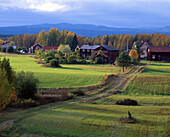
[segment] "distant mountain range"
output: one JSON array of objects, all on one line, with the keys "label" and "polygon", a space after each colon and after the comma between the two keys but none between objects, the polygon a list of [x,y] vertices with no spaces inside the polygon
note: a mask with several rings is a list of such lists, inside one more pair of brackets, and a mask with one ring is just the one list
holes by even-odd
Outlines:
[{"label": "distant mountain range", "polygon": [[78,35],[81,35],[85,37],[95,37],[99,35],[104,36],[102,35],[121,34],[131,34],[133,35],[139,33],[146,33],[148,34],[153,33],[157,33],[157,32],[166,34],[170,36],[170,26],[162,27],[158,28],[119,28],[113,27],[99,26],[87,24],[73,24],[65,23],[62,23],[58,24],[42,24],[34,25],[16,26],[4,27],[0,27],[0,34],[11,35],[26,34],[24,33],[31,34],[37,34],[41,31],[44,30],[47,32],[50,28],[54,27],[59,29],[60,31],[63,29],[74,32]]}]

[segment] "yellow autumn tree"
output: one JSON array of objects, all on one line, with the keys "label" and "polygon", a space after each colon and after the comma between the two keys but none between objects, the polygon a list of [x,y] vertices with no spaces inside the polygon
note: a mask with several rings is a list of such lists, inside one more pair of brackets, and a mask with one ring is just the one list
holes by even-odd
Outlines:
[{"label": "yellow autumn tree", "polygon": [[0,68],[0,82],[1,80],[0,85],[0,111],[6,107],[6,105],[8,105],[10,103],[13,92],[13,90],[9,82],[5,73],[5,71],[2,71]]},{"label": "yellow autumn tree", "polygon": [[129,55],[132,59],[138,59],[138,55],[139,56],[137,52],[137,50],[131,49]]}]

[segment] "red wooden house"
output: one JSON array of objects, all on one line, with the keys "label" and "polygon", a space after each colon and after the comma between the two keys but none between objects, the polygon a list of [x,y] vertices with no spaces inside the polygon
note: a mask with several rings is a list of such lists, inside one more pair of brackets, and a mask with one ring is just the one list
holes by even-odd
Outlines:
[{"label": "red wooden house", "polygon": [[30,49],[29,47],[29,53],[35,53],[35,49],[36,50],[42,49],[44,51],[49,50],[53,50],[51,49],[56,50],[58,50],[58,47],[45,47],[41,46],[37,41],[33,46],[32,45]]},{"label": "red wooden house", "polygon": [[94,53],[94,55],[95,53],[97,57],[98,56],[97,54],[100,49],[103,53],[103,57],[106,63],[107,62],[113,62],[116,58],[117,57],[119,56],[119,50],[112,47],[113,46],[101,45],[92,45],[94,46],[88,45],[83,45],[80,49],[80,54],[84,59],[88,59],[90,55]]},{"label": "red wooden house", "polygon": [[147,56],[148,54],[147,58],[148,60],[153,61],[162,61],[163,60],[170,61],[170,47],[166,47],[152,46],[153,47],[148,47],[147,52]]}]

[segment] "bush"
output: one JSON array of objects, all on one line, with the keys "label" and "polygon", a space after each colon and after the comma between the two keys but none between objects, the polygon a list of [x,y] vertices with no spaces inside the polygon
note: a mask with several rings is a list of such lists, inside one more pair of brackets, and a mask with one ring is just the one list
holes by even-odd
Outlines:
[{"label": "bush", "polygon": [[46,63],[50,63],[48,62],[54,58],[51,56],[47,56],[45,59]]},{"label": "bush", "polygon": [[89,55],[89,59],[91,62],[95,61],[95,59],[96,55],[93,53],[90,57]]},{"label": "bush", "polygon": [[72,89],[68,92],[75,94],[74,95],[80,96],[84,96],[85,95],[83,91],[80,89]]},{"label": "bush", "polygon": [[72,55],[67,58],[67,63],[71,64],[75,64],[76,63],[76,59],[75,56]]},{"label": "bush", "polygon": [[88,64],[88,63],[85,59],[81,59],[76,62],[79,64]]},{"label": "bush", "polygon": [[58,59],[62,59],[62,54],[63,53],[59,52],[55,54],[55,58]]},{"label": "bush", "polygon": [[65,59],[59,59],[59,64],[67,64],[67,60]]},{"label": "bush", "polygon": [[103,64],[104,62],[104,61],[103,57],[96,57],[95,62],[97,64]]},{"label": "bush", "polygon": [[2,47],[1,50],[1,52],[6,52],[6,48]]},{"label": "bush", "polygon": [[14,51],[14,48],[11,46],[7,48],[6,51],[6,52],[11,53],[15,52]]},{"label": "bush", "polygon": [[29,99],[30,98],[34,98],[34,97],[37,92],[37,86],[38,82],[39,82],[37,78],[34,77],[33,73],[29,72],[25,72],[21,71],[22,72],[17,73],[16,82],[16,92],[18,97],[21,98]]},{"label": "bush", "polygon": [[51,61],[50,59],[50,66],[56,67],[60,67],[59,63],[56,59],[52,59]]}]

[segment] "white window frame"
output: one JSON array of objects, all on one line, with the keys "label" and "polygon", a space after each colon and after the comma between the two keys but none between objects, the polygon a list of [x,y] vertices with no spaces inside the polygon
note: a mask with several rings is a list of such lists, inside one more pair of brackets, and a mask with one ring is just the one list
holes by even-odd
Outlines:
[{"label": "white window frame", "polygon": [[152,59],[154,59],[155,61],[156,56],[154,55],[152,55]]}]

